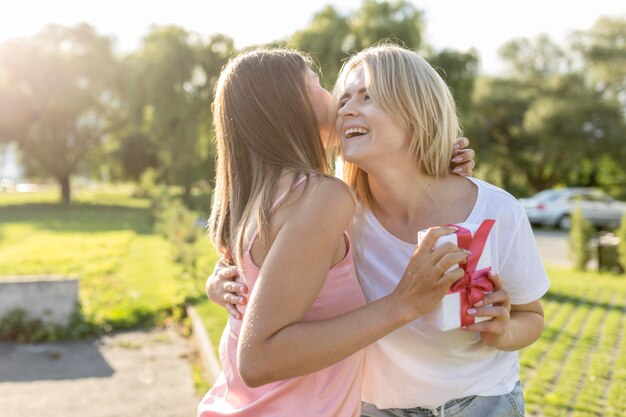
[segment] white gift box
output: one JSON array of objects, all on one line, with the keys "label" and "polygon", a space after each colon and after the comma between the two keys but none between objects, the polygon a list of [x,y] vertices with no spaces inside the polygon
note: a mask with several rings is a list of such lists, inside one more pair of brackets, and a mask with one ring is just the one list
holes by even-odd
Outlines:
[{"label": "white gift box", "polygon": [[[445,331],[461,328],[461,292],[454,292],[448,294],[432,309],[423,316],[422,320],[440,330]],[[478,262],[476,269],[478,271],[491,267],[491,234],[489,234]],[[436,248],[448,242],[459,245],[457,233],[440,237],[436,242],[434,247]],[[469,230],[473,237],[480,224],[466,223],[461,223],[453,225],[462,227]],[[418,232],[418,246],[420,244],[427,231],[423,230]],[[490,320],[490,317],[474,317],[474,322],[477,323],[483,321]],[[454,270],[460,266],[458,264],[452,266],[448,271]]]}]

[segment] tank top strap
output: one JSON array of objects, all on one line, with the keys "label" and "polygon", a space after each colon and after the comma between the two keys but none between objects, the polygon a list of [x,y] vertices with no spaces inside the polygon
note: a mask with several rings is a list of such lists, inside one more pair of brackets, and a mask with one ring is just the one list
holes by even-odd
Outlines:
[{"label": "tank top strap", "polygon": [[[297,188],[307,180],[311,176],[315,176],[319,174],[315,173],[311,173],[302,176],[296,180],[296,182],[288,189],[281,194],[275,201],[272,205],[270,212],[273,212],[278,206],[278,205],[282,203],[290,192]],[[250,251],[259,234],[258,227],[248,245],[247,252]]]}]

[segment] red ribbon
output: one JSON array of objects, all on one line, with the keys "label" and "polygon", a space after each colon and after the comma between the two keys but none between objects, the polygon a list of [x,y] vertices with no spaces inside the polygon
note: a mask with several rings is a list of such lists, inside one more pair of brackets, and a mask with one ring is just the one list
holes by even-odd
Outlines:
[{"label": "red ribbon", "polygon": [[493,291],[493,284],[486,274],[492,269],[489,267],[477,271],[476,268],[483,251],[490,232],[496,220],[488,219],[483,221],[472,238],[471,231],[458,225],[449,225],[456,227],[457,231],[458,246],[471,252],[465,264],[459,265],[465,272],[464,276],[453,284],[450,289],[449,293],[459,292],[461,301],[461,325],[466,326],[475,323],[475,318],[467,313],[467,309],[483,298],[485,293]]}]

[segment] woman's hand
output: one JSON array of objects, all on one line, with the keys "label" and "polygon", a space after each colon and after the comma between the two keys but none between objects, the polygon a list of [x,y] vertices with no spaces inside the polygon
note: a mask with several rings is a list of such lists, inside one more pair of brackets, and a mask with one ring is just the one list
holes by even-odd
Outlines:
[{"label": "woman's hand", "polygon": [[216,265],[214,271],[207,279],[205,287],[209,300],[224,307],[232,317],[242,321],[242,314],[237,310],[236,305],[244,305],[248,302],[246,296],[248,289],[246,285],[236,281],[239,275],[238,267],[234,266],[227,266],[220,260]]},{"label": "woman's hand", "polygon": [[471,149],[466,149],[469,144],[469,140],[464,137],[460,137],[455,141],[450,167],[453,173],[463,177],[472,176],[475,165],[475,152]]},{"label": "woman's hand", "polygon": [[486,294],[482,300],[476,303],[474,307],[467,310],[468,314],[477,317],[488,317],[492,319],[467,326],[462,328],[464,330],[479,332],[483,343],[489,346],[497,348],[508,343],[509,333],[509,326],[511,315],[511,309],[510,296],[508,292],[504,287],[503,281],[499,275],[493,271],[489,271],[488,276],[494,285],[494,290],[491,294]]},{"label": "woman's hand", "polygon": [[448,271],[452,266],[466,262],[469,252],[450,243],[434,248],[436,242],[439,237],[454,233],[457,229],[453,226],[442,226],[430,228],[411,257],[401,280],[392,294],[396,299],[397,305],[405,309],[403,317],[409,322],[421,316],[434,307],[443,297],[453,283],[462,277],[464,273],[462,269],[458,268]]}]

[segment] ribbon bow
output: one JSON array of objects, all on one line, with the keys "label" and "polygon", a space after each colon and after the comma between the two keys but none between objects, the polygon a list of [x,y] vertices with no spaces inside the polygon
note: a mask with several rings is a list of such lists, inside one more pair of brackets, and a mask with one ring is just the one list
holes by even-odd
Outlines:
[{"label": "ribbon bow", "polygon": [[489,292],[493,291],[493,284],[486,274],[492,269],[489,267],[477,271],[476,268],[485,246],[489,233],[496,220],[488,219],[483,221],[475,233],[473,237],[470,230],[457,225],[451,225],[458,229],[457,233],[458,246],[471,252],[465,264],[459,266],[465,271],[464,276],[455,282],[450,288],[449,293],[459,292],[461,301],[461,325],[465,326],[473,324],[475,320],[473,316],[467,314],[467,310],[484,297],[485,292]]}]

